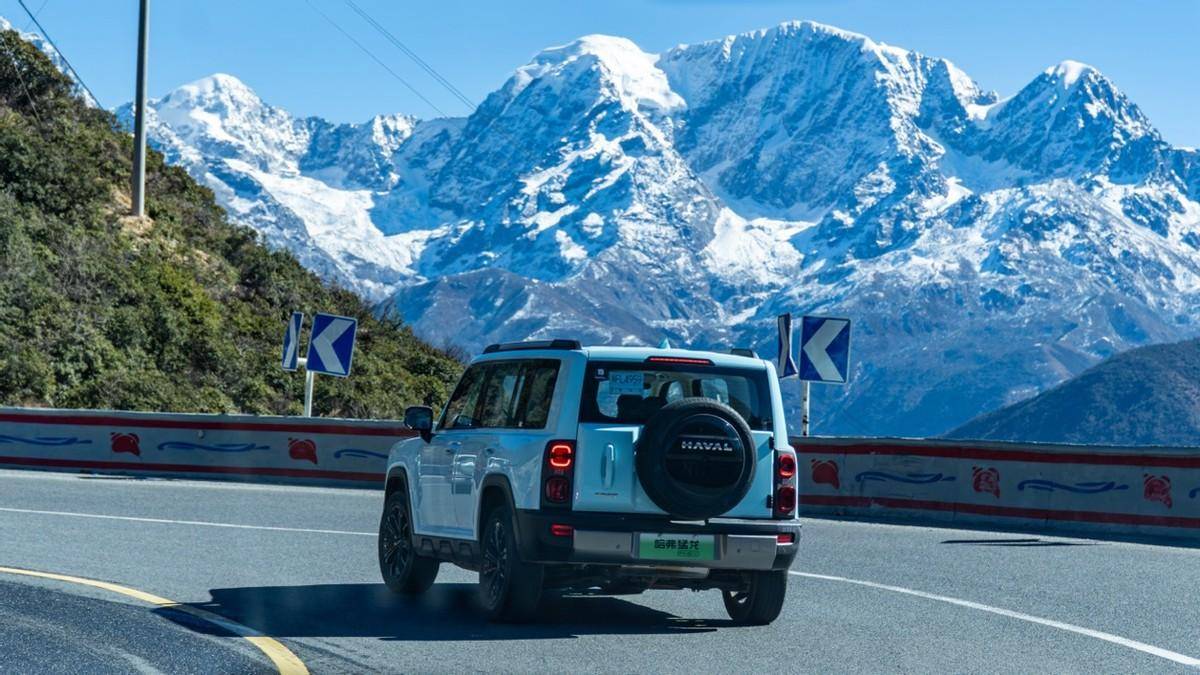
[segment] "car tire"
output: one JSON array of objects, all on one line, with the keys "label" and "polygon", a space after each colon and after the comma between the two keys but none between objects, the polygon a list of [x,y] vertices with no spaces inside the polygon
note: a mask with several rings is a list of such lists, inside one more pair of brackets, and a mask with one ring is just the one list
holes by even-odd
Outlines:
[{"label": "car tire", "polygon": [[406,595],[418,595],[428,590],[435,581],[440,565],[439,561],[418,555],[412,540],[412,521],[407,492],[401,488],[387,497],[380,523],[378,542],[378,556],[381,574],[386,585],[393,592]]},{"label": "car tire", "polygon": [[727,613],[734,622],[744,625],[765,625],[774,621],[780,615],[785,599],[788,579],[786,570],[756,571],[748,574],[748,588],[742,591],[721,591]]},{"label": "car tire", "polygon": [[500,506],[490,511],[480,535],[479,599],[486,615],[492,621],[517,623],[529,621],[535,614],[542,596],[545,569],[540,565],[523,561],[518,548],[513,517],[509,506]]}]

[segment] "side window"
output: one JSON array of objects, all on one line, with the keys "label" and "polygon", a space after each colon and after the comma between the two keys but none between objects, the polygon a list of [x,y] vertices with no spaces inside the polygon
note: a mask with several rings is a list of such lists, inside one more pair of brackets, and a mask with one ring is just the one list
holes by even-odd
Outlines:
[{"label": "side window", "polygon": [[541,359],[525,361],[515,426],[527,429],[542,429],[546,426],[556,384],[560,362],[552,359]]},{"label": "side window", "polygon": [[482,387],[485,377],[485,369],[483,364],[469,367],[460,380],[445,408],[439,430],[470,428],[477,426],[478,422],[475,416]]},{"label": "side window", "polygon": [[480,418],[478,427],[500,428],[516,426],[516,412],[517,396],[523,375],[523,362],[517,361],[490,363],[489,372],[483,391],[482,405],[479,414]]}]

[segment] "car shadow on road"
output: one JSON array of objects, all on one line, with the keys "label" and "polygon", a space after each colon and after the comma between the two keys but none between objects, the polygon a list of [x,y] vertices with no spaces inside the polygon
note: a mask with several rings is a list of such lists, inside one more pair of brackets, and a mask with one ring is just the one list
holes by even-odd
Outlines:
[{"label": "car shadow on road", "polygon": [[[568,596],[551,598],[544,602],[535,624],[489,624],[476,601],[476,584],[439,583],[418,599],[395,595],[382,584],[363,583],[292,586],[271,586],[211,589],[211,602],[189,603],[193,607],[209,611],[275,637],[371,637],[401,641],[558,639],[597,634],[661,634],[709,632],[734,624],[727,620],[689,620],[618,598]],[[161,615],[180,623],[179,613],[163,610]]]},{"label": "car shadow on road", "polygon": [[1096,542],[1067,541],[1052,540],[1048,541],[1038,538],[1009,538],[1005,539],[957,539],[945,540],[940,543],[945,544],[992,546],[1031,547],[1091,546],[1096,545]]}]

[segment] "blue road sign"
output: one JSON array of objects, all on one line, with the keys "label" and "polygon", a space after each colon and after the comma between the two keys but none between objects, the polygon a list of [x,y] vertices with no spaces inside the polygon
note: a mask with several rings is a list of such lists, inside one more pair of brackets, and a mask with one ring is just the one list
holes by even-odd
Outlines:
[{"label": "blue road sign", "polygon": [[309,343],[306,368],[311,372],[344,377],[350,375],[357,325],[357,320],[349,317],[318,313],[314,317]]},{"label": "blue road sign", "polygon": [[802,320],[801,353],[799,376],[801,380],[837,384],[846,384],[849,374],[850,330],[850,320],[841,318],[810,316],[804,316]]},{"label": "blue road sign", "polygon": [[283,340],[282,359],[282,368],[287,371],[296,371],[298,366],[300,333],[302,329],[304,314],[300,312],[293,312],[288,323]]},{"label": "blue road sign", "polygon": [[797,369],[793,354],[792,318],[790,313],[777,316],[778,331],[777,348],[778,346],[777,367],[778,377],[785,378],[797,375]]}]

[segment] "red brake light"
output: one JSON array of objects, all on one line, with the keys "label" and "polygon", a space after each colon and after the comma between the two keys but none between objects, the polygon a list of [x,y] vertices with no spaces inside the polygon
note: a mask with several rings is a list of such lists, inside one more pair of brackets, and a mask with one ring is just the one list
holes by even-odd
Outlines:
[{"label": "red brake light", "polygon": [[556,524],[558,523],[550,525],[550,531],[553,536],[566,537],[573,536],[574,531],[573,526],[566,524]]},{"label": "red brake light", "polygon": [[795,537],[794,533],[783,533],[777,535],[777,544],[791,544],[795,543]]},{"label": "red brake light", "polygon": [[556,503],[564,503],[568,501],[571,490],[571,484],[569,480],[562,476],[553,476],[546,481],[545,486],[545,494],[548,501]]},{"label": "red brake light", "polygon": [[559,442],[551,445],[548,452],[548,460],[549,466],[555,469],[565,470],[570,468],[573,462],[574,448],[571,444]]},{"label": "red brake light", "polygon": [[793,477],[796,472],[796,461],[795,457],[789,454],[784,454],[779,456],[778,467],[778,477],[786,479]]},{"label": "red brake light", "polygon": [[574,466],[576,443],[573,439],[550,440],[545,447],[543,465],[543,490],[541,502],[543,507],[558,509],[570,509],[572,503]]},{"label": "red brake light", "polygon": [[775,497],[775,505],[776,511],[785,514],[790,513],[796,508],[796,491],[794,487],[790,486],[782,486],[777,489]]},{"label": "red brake light", "polygon": [[651,356],[644,361],[647,363],[658,363],[684,365],[691,365],[712,366],[713,362],[709,359],[685,357],[659,356]]}]

